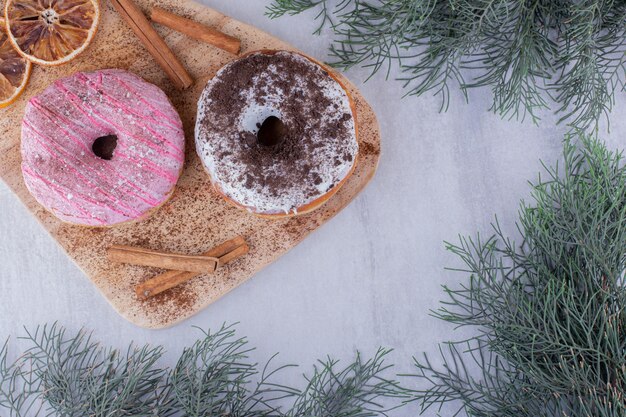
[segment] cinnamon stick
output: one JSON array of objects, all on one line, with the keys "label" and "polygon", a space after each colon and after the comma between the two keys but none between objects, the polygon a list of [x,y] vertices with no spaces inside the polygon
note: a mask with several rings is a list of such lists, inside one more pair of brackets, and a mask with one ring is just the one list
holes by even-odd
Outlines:
[{"label": "cinnamon stick", "polygon": [[157,6],[152,9],[150,17],[152,21],[159,23],[184,34],[194,39],[202,41],[233,54],[238,54],[241,48],[241,41],[236,38],[197,22],[177,15]]},{"label": "cinnamon stick", "polygon": [[115,245],[108,249],[108,256],[111,261],[115,262],[154,267],[173,270],[186,271],[200,273],[211,273],[215,271],[219,265],[219,259],[211,256],[194,256],[168,253],[129,246]]},{"label": "cinnamon stick", "polygon": [[[164,273],[140,284],[135,287],[136,297],[142,301],[147,299],[184,283],[199,275],[198,273],[185,271],[177,271],[173,270]],[[236,237],[204,253],[203,256],[206,256],[218,258],[221,266],[229,263],[248,253],[249,249],[243,237]]]},{"label": "cinnamon stick", "polygon": [[110,0],[113,6],[130,27],[159,65],[163,69],[174,84],[179,89],[185,89],[189,87],[193,84],[193,80],[182,64],[152,26],[138,6],[131,0]]}]

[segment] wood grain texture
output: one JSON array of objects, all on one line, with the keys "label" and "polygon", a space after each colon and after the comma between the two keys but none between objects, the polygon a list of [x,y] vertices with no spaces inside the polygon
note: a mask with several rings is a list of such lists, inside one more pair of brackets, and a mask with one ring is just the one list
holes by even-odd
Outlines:
[{"label": "wood grain texture", "polygon": [[[102,2],[103,12],[100,30],[90,48],[75,61],[65,66],[50,68],[35,67],[28,91],[9,109],[0,109],[0,177],[35,216],[122,316],[139,326],[150,328],[168,327],[193,315],[247,280],[257,272],[280,257],[340,211],[364,188],[374,175],[380,156],[380,135],[375,115],[356,88],[341,76],[342,81],[348,86],[356,103],[360,146],[358,165],[355,172],[338,193],[321,208],[307,215],[277,220],[255,217],[227,203],[215,193],[195,151],[193,136],[197,100],[207,81],[224,65],[238,57],[163,27],[155,27],[197,82],[184,92],[176,89],[108,2]],[[55,79],[77,72],[104,68],[124,68],[163,88],[180,114],[185,128],[187,145],[185,168],[172,199],[147,220],[108,229],[79,227],[62,223],[35,202],[25,187],[20,170],[20,125],[26,101],[43,90]],[[236,235],[244,236],[250,247],[249,254],[210,275],[203,276],[144,301],[137,299],[134,289],[136,285],[161,273],[160,269],[110,263],[105,250],[113,244],[138,246],[176,253],[201,253]],[[255,28],[232,19],[196,3],[171,0],[140,0],[139,4],[145,13],[157,5],[217,29],[242,40],[242,54],[259,49],[295,49],[291,46]]]}]

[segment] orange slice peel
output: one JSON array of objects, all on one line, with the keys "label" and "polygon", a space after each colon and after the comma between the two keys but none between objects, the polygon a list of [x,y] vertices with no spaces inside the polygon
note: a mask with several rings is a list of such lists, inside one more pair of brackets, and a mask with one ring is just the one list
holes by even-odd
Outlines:
[{"label": "orange slice peel", "polygon": [[0,18],[0,108],[6,107],[16,101],[25,89],[29,80],[32,66],[31,62],[26,59],[17,52],[12,45],[6,32],[4,19]]},{"label": "orange slice peel", "polygon": [[100,8],[98,0],[6,0],[4,13],[8,37],[13,46],[23,57],[36,64],[50,66],[58,65],[69,62],[85,50],[90,44],[97,30],[100,16]]}]

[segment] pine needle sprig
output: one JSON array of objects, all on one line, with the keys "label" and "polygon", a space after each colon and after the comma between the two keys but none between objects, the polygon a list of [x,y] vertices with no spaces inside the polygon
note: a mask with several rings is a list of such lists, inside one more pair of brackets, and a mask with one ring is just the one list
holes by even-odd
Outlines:
[{"label": "pine needle sprig", "polygon": [[455,289],[444,287],[447,298],[434,316],[458,326],[472,326],[476,331],[475,336],[460,342],[450,342],[440,347],[441,366],[435,366],[427,356],[416,362],[418,379],[426,386],[415,395],[424,410],[452,402],[460,404],[456,414],[464,411],[471,416],[529,416],[613,417],[626,415],[626,288],[623,278],[626,267],[626,170],[621,153],[608,151],[600,142],[584,138],[580,149],[570,141],[565,142],[563,167],[546,168],[547,176],[533,186],[532,205],[521,204],[518,227],[523,240],[519,247],[506,237],[497,221],[494,225],[494,235],[486,240],[461,238],[459,244],[448,244],[448,249],[459,257],[465,267],[457,269],[469,275],[468,282]]},{"label": "pine needle sprig", "polygon": [[304,390],[275,382],[279,375],[291,365],[274,367],[272,356],[262,368],[249,360],[253,349],[245,338],[238,337],[233,326],[222,326],[217,332],[203,331],[202,338],[183,351],[174,369],[158,366],[163,352],[163,347],[129,347],[125,353],[99,345],[88,332],[70,333],[57,323],[38,327],[33,332],[27,331],[23,340],[29,347],[13,364],[8,361],[8,343],[0,349],[0,415],[12,417],[54,416],[63,417],[170,417],[228,416],[233,417],[367,417],[386,416],[387,411],[403,406],[411,394],[397,382],[384,378],[391,368],[384,360],[391,350],[381,349],[369,360],[360,355],[344,369],[337,370],[337,360],[320,361]]},{"label": "pine needle sprig", "polygon": [[587,0],[572,8],[567,24],[563,25],[564,37],[569,41],[561,43],[558,51],[557,70],[560,75],[559,82],[549,87],[554,93],[555,101],[560,104],[561,121],[569,120],[571,125],[576,126],[584,130],[590,128],[594,122],[603,116],[607,118],[615,103],[615,92],[626,92],[625,76],[626,72],[626,1],[612,0],[599,2]]},{"label": "pine needle sprig", "polygon": [[19,359],[14,362],[9,362],[8,357],[8,349],[9,341],[7,340],[0,349],[0,410],[8,411],[8,417],[26,417],[32,414],[38,415],[41,411],[42,404],[37,399],[36,393],[40,382],[29,373],[23,371],[23,365]]},{"label": "pine needle sprig", "polygon": [[451,87],[459,88],[467,98],[469,88],[490,87],[493,94],[492,111],[505,118],[540,120],[541,111],[551,109],[560,114],[560,121],[568,124],[572,130],[585,131],[596,130],[600,121],[608,117],[615,103],[615,94],[626,92],[626,0],[554,1],[550,0],[350,0],[273,0],[266,14],[272,18],[301,13],[313,9],[319,9],[318,17],[322,26],[328,24],[335,38],[330,48],[331,64],[341,69],[359,66],[370,68],[372,75],[382,70],[388,74],[396,64],[403,73],[399,78],[407,89],[407,95],[421,95],[429,92],[441,97],[441,110],[448,109]]},{"label": "pine needle sprig", "polygon": [[284,394],[293,395],[295,390],[268,383],[268,379],[285,367],[269,372],[269,362],[260,374],[260,380],[252,390],[252,379],[259,375],[258,364],[250,362],[248,354],[254,349],[248,347],[246,338],[237,338],[233,326],[223,326],[219,331],[212,333],[203,331],[204,338],[198,341],[191,347],[184,350],[170,377],[170,381],[175,398],[174,407],[184,411],[185,416],[193,417],[226,415],[234,417],[265,417],[278,414],[278,410],[270,404],[278,398],[284,398]]},{"label": "pine needle sprig", "polygon": [[268,8],[268,15],[271,17],[279,17],[285,14],[294,15],[309,10],[318,6],[322,7],[326,10],[327,5],[325,0],[278,0]]},{"label": "pine needle sprig", "polygon": [[326,25],[333,26],[333,18],[332,20],[333,11],[341,11],[350,4],[351,0],[340,0],[340,3],[335,7],[331,8],[325,0],[276,0],[275,4],[268,7],[267,15],[273,18],[276,18],[286,14],[291,15],[295,15],[319,6],[320,10],[314,19],[320,21],[320,24],[313,34],[320,34],[322,30]]},{"label": "pine needle sprig", "polygon": [[68,336],[65,329],[56,324],[39,327],[32,333],[27,330],[27,335],[24,339],[33,346],[26,351],[23,360],[32,367],[32,375],[40,382],[39,393],[53,411],[62,416],[147,416],[154,415],[167,416],[166,406],[162,404],[161,385],[166,373],[155,365],[162,355],[162,347],[153,348],[146,346],[138,348],[131,345],[124,355],[115,349],[102,347],[92,339],[91,334],[82,331],[75,335]]},{"label": "pine needle sprig", "polygon": [[396,381],[383,378],[382,374],[392,367],[385,362],[385,357],[392,352],[386,349],[379,349],[371,359],[364,361],[359,353],[354,361],[344,368],[338,370],[338,361],[328,358],[324,361],[319,361],[312,376],[307,379],[308,383],[306,388],[297,396],[293,407],[286,417],[373,417],[381,415],[386,416],[388,412],[399,406],[388,406],[391,400],[406,400],[410,398],[409,392]]}]

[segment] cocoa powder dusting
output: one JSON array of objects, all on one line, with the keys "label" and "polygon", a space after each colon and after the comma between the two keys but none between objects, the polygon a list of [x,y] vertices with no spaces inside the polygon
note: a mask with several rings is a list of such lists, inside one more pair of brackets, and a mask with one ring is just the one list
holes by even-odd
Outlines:
[{"label": "cocoa powder dusting", "polygon": [[196,302],[198,296],[196,292],[191,289],[189,284],[184,284],[156,295],[146,300],[140,302],[144,307],[147,312],[151,315],[160,317],[165,322],[170,322],[192,310]]}]

